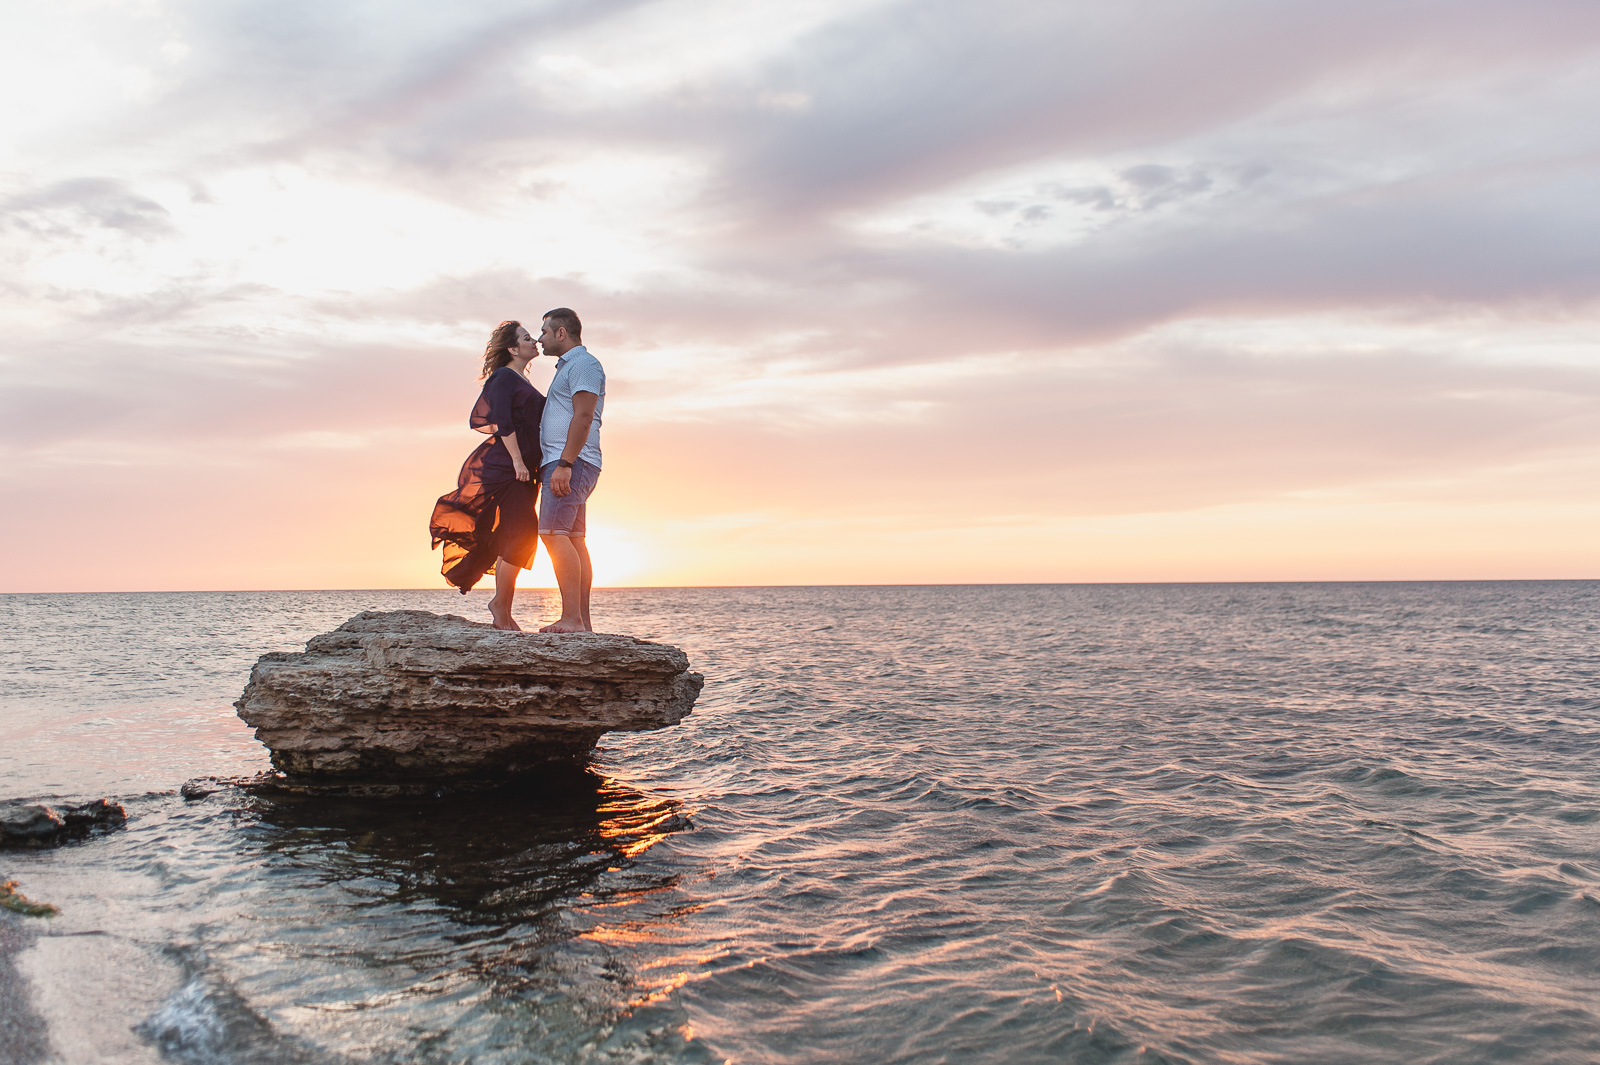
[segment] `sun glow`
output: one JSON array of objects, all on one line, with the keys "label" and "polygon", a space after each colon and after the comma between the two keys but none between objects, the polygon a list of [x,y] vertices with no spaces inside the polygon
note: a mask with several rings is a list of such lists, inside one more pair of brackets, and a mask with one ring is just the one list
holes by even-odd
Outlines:
[{"label": "sun glow", "polygon": [[635,533],[626,528],[608,525],[597,525],[589,530],[587,540],[594,571],[595,586],[615,586],[622,585],[645,572],[651,565],[651,553]]},{"label": "sun glow", "polygon": [[[594,587],[626,586],[635,579],[648,573],[653,564],[653,555],[635,532],[627,528],[609,525],[590,525],[586,539],[594,569]],[[520,577],[519,586],[526,588],[556,588],[556,582],[547,551],[541,544],[530,568]],[[437,557],[435,553],[433,577],[442,584],[437,572]]]}]

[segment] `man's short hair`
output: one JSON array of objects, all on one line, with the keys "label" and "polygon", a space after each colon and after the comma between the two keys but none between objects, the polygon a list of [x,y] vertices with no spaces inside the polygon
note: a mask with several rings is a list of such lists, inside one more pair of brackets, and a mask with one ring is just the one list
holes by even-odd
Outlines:
[{"label": "man's short hair", "polygon": [[581,343],[581,322],[575,312],[568,308],[562,307],[546,312],[543,318],[549,320],[552,328],[564,328],[573,341]]}]

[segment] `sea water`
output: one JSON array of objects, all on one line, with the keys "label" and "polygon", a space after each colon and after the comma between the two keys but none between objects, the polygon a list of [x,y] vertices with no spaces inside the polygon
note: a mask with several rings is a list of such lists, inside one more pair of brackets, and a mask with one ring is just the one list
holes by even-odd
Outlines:
[{"label": "sea water", "polygon": [[[607,590],[595,594],[596,627],[681,645],[708,681],[694,714],[674,729],[604,737],[589,774],[560,788],[437,800],[270,800],[228,791],[187,802],[175,790],[188,776],[256,772],[266,757],[230,708],[259,653],[293,649],[363,609],[426,609],[486,620],[484,595],[390,591],[0,596],[0,796],[119,797],[130,813],[126,829],[47,852],[0,852],[0,874],[62,914],[21,923],[29,940],[12,959],[33,1010],[64,1060],[223,1062],[1589,1062],[1600,1051],[1600,583],[1522,583],[929,587]],[[547,595],[523,593],[524,624],[551,610]]]}]

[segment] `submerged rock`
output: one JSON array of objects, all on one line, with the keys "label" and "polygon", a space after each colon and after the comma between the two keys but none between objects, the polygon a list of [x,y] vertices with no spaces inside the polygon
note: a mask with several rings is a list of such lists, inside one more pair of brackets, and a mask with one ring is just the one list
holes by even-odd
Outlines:
[{"label": "submerged rock", "polygon": [[55,846],[68,840],[86,836],[96,831],[121,827],[126,821],[126,812],[121,805],[104,798],[88,802],[75,803],[52,800],[45,802],[18,800],[0,802],[0,846],[41,848]]},{"label": "submerged rock", "polygon": [[704,679],[688,670],[687,656],[677,648],[620,635],[509,633],[458,617],[419,611],[368,612],[308,642],[304,652],[263,654],[235,707],[269,751],[287,786],[372,793],[492,786],[558,763],[582,760],[605,731],[647,731],[673,725],[689,713]]}]

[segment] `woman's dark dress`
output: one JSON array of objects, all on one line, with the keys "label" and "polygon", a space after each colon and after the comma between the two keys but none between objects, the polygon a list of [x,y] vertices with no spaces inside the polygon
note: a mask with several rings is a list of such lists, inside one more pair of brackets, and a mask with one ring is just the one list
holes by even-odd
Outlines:
[{"label": "woman's dark dress", "polygon": [[528,482],[517,481],[510,454],[497,434],[474,450],[461,468],[457,490],[438,499],[429,524],[434,547],[444,544],[442,574],[465,595],[500,558],[522,568],[530,567],[539,540],[536,506],[540,452],[539,427],[546,398],[519,373],[508,366],[495,370],[488,378],[468,420],[472,428],[480,430],[491,425],[515,431],[525,465],[532,476]]}]

